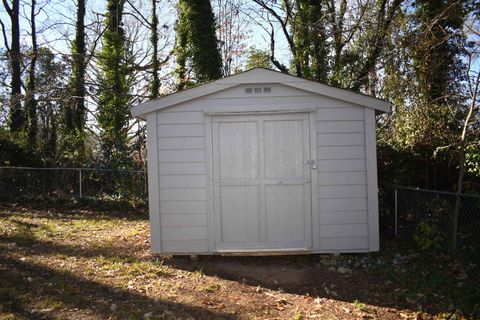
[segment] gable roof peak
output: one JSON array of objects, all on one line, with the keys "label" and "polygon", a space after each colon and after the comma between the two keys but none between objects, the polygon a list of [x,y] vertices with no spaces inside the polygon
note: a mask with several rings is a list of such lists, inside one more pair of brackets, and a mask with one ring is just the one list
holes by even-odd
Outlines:
[{"label": "gable roof peak", "polygon": [[131,113],[133,117],[145,118],[146,114],[168,107],[234,87],[242,84],[265,83],[276,83],[321,95],[352,103],[384,112],[388,111],[390,107],[390,103],[380,99],[348,90],[335,87],[310,80],[269,69],[260,67],[256,67],[251,69],[220,79],[203,84],[180,91],[145,102],[131,108]]}]

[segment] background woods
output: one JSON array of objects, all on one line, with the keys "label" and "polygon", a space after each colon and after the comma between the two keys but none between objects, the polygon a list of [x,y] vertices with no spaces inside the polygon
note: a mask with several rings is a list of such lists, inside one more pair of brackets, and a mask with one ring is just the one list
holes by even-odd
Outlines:
[{"label": "background woods", "polygon": [[281,0],[211,0],[148,1],[126,0],[95,1],[91,0],[3,0],[0,15],[1,34],[0,62],[0,164],[4,166],[78,166],[114,168],[145,168],[145,124],[129,116],[129,107],[143,101],[258,66],[271,68],[335,86],[356,91],[392,101],[392,110],[378,119],[379,180],[382,194],[388,194],[390,185],[401,184],[437,189],[478,192],[480,185],[479,67],[480,5],[474,1],[437,0],[433,1],[377,0]]}]

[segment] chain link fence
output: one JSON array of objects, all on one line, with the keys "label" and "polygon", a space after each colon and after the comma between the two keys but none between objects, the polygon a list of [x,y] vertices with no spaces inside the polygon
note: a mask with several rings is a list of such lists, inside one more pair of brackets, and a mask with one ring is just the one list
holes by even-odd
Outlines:
[{"label": "chain link fence", "polygon": [[75,200],[82,199],[115,201],[117,200],[143,204],[147,203],[148,196],[147,171],[137,170],[99,169],[79,168],[40,168],[18,167],[0,167],[0,200],[7,201],[47,200],[53,201],[60,200]]},{"label": "chain link fence", "polygon": [[474,252],[480,249],[480,195],[458,194],[454,193],[404,187],[396,187],[395,192],[395,236],[414,241],[423,250],[449,250]]}]

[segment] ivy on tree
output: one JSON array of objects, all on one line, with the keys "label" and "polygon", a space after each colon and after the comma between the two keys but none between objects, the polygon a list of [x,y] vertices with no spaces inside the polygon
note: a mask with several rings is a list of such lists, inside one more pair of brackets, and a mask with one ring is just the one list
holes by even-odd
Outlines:
[{"label": "ivy on tree", "polygon": [[188,75],[190,66],[194,74],[197,83],[202,83],[220,78],[222,75],[222,61],[218,46],[216,32],[215,21],[211,5],[210,0],[179,0],[179,19],[177,23],[177,46],[176,50],[177,64],[178,89],[182,89],[193,84],[190,80]]},{"label": "ivy on tree", "polygon": [[69,90],[71,95],[68,100],[64,113],[64,157],[72,161],[81,163],[84,157],[85,149],[85,124],[86,120],[85,99],[86,90],[85,89],[86,59],[85,26],[86,0],[77,0],[76,21],[76,29],[75,38],[72,42],[72,46],[71,50],[72,54],[72,73],[70,77]]},{"label": "ivy on tree", "polygon": [[128,100],[129,102],[129,87],[127,81],[127,77],[129,73],[127,59],[126,37],[122,22],[123,11],[125,0],[109,0],[107,3],[106,22],[105,20],[106,28],[103,38],[103,46],[99,55],[99,63],[102,73],[100,84],[98,115],[97,119],[100,130],[101,160],[105,166],[116,168],[121,168],[128,167],[130,162],[129,148],[127,143],[128,133],[129,111]]}]

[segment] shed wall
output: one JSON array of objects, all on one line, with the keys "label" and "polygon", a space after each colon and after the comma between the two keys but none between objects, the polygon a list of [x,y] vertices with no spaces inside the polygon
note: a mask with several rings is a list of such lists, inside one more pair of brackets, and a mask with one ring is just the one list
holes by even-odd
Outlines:
[{"label": "shed wall", "polygon": [[158,181],[159,216],[161,248],[153,246],[154,250],[166,253],[207,253],[209,249],[208,234],[208,184],[207,157],[205,149],[207,141],[204,109],[208,107],[271,106],[295,106],[316,107],[317,170],[311,172],[318,174],[318,194],[311,196],[318,198],[318,214],[319,228],[319,240],[314,251],[318,252],[341,251],[367,251],[369,247],[366,147],[365,138],[365,119],[363,107],[277,84],[261,84],[272,88],[272,93],[260,95],[245,94],[245,87],[255,87],[243,85],[165,109],[156,112],[156,149]]}]

